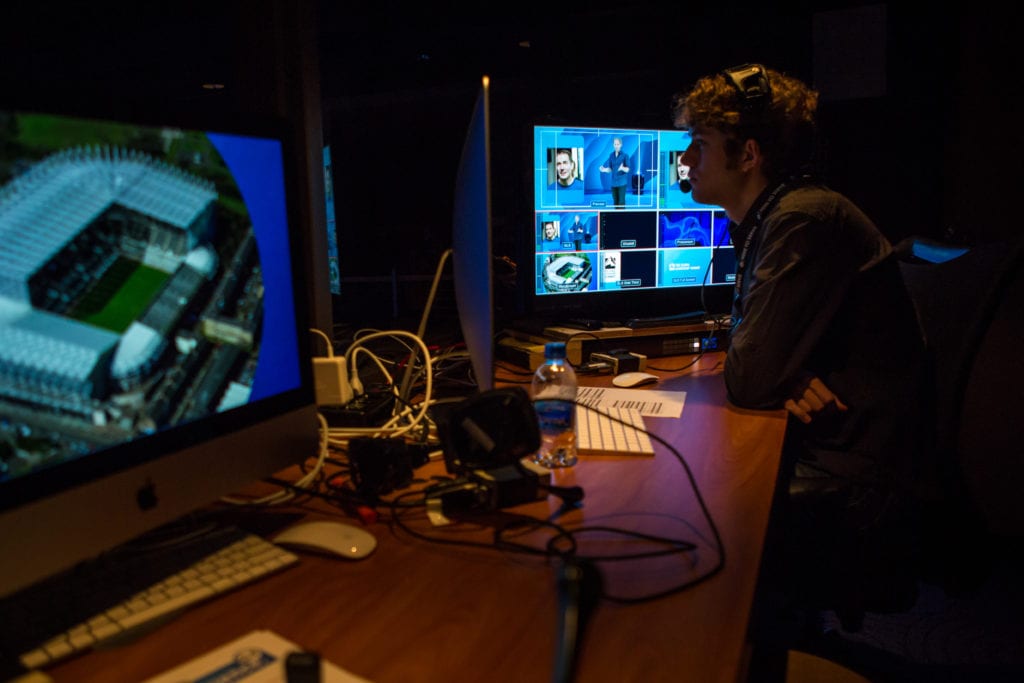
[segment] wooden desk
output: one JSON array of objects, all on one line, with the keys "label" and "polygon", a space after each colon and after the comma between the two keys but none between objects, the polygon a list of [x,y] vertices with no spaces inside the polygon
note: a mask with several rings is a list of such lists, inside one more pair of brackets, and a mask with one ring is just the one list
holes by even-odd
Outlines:
[{"label": "wooden desk", "polygon": [[[368,560],[354,562],[305,555],[298,566],[189,611],[134,643],[78,657],[48,671],[58,683],[139,681],[256,628],[267,628],[376,683],[550,681],[555,648],[557,616],[555,565],[542,558],[429,543],[377,525],[378,549]],[[630,605],[601,602],[585,636],[579,681],[717,681],[733,683],[745,676],[747,626],[785,426],[784,412],[747,412],[727,405],[721,373],[722,353],[705,356],[693,369],[667,378],[652,388],[687,391],[682,418],[647,419],[648,428],[674,445],[689,463],[723,539],[727,555],[724,571],[698,586],[656,601]],[[565,526],[614,525],[698,542],[698,552],[653,560],[601,563],[607,591],[620,595],[650,593],[705,573],[716,562],[709,533],[681,464],[660,444],[654,457],[583,457],[577,467],[557,473],[556,484],[580,484],[587,494],[582,507],[557,520]],[[417,529],[449,538],[486,538],[463,528],[434,530],[418,512],[410,519]],[[539,516],[553,515],[561,501],[554,498],[518,508]],[[652,365],[675,367],[681,359],[661,359]],[[584,378],[585,383],[607,383],[609,378]]]}]

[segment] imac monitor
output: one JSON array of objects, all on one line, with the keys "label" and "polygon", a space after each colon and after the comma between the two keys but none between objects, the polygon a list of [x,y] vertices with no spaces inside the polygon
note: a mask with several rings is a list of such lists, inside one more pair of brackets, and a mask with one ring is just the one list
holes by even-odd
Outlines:
[{"label": "imac monitor", "polygon": [[308,308],[300,257],[309,240],[293,217],[296,164],[288,130],[282,126],[176,127],[30,111],[0,111],[0,557],[0,596],[7,595],[209,503],[316,453],[317,425],[309,355]]},{"label": "imac monitor", "polygon": [[530,238],[533,280],[530,286],[533,313],[623,321],[644,317],[677,318],[727,312],[735,276],[735,261],[726,215],[720,207],[696,203],[686,189],[687,168],[680,162],[691,140],[688,131],[533,125],[533,223]]},{"label": "imac monitor", "polygon": [[490,80],[484,76],[468,128],[456,176],[452,236],[453,281],[460,324],[479,390],[484,392],[494,387],[494,316],[493,299],[491,162],[490,157],[491,139],[489,101]]}]

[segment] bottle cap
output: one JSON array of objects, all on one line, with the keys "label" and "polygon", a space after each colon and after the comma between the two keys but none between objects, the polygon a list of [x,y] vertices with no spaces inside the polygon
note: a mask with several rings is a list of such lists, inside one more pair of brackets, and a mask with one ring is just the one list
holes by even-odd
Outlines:
[{"label": "bottle cap", "polygon": [[566,359],[566,344],[563,342],[549,342],[545,344],[545,358],[550,359]]}]

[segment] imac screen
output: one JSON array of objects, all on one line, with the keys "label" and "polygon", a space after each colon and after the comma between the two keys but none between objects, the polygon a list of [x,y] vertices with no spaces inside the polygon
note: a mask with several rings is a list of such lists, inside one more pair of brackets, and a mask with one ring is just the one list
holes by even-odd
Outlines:
[{"label": "imac screen", "polygon": [[666,314],[687,299],[680,292],[699,293],[710,287],[725,292],[735,280],[735,263],[726,214],[720,207],[698,204],[680,185],[688,170],[680,161],[691,140],[688,132],[680,130],[533,126],[533,273],[532,294],[536,309],[562,309],[598,318],[600,314]]},{"label": "imac screen", "polygon": [[[303,450],[285,453],[286,443],[316,448],[316,423],[309,378],[305,299],[297,295],[296,229],[289,227],[287,136],[165,127],[53,114],[0,111],[0,528],[3,549],[27,557],[38,548],[37,565],[14,577],[0,572],[0,592],[43,574],[231,491],[229,487],[268,474],[302,458]],[[258,426],[271,430],[265,450],[230,438]],[[156,513],[133,495],[144,484],[154,489]],[[300,427],[275,424],[273,419],[301,412]],[[122,482],[126,503],[112,476],[149,464]],[[61,495],[81,496],[70,509],[62,505]]]},{"label": "imac screen", "polygon": [[470,121],[456,176],[453,223],[453,281],[460,324],[471,360],[478,388],[482,391],[492,389],[494,381],[494,340],[493,277],[491,236],[491,192],[489,78],[485,76]]}]

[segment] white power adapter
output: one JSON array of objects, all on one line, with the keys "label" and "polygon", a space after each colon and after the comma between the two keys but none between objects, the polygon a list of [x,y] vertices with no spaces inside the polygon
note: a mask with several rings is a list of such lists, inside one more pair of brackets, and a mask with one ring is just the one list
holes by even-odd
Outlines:
[{"label": "white power adapter", "polygon": [[313,361],[316,401],[318,405],[344,405],[350,402],[354,396],[354,391],[349,379],[344,356],[333,356],[331,357],[314,357]]}]

